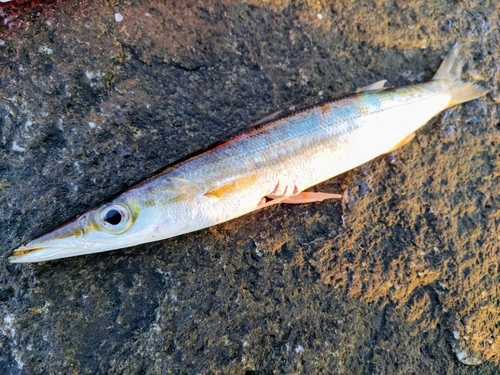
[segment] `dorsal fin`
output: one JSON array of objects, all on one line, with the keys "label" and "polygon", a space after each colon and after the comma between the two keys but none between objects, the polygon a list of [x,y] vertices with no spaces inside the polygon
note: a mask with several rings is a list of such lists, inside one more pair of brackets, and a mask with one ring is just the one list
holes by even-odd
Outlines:
[{"label": "dorsal fin", "polygon": [[250,126],[255,126],[273,120],[280,115],[283,111],[284,110],[279,110],[267,116],[250,124]]},{"label": "dorsal fin", "polygon": [[361,88],[358,88],[355,92],[360,93],[358,92],[363,92],[376,91],[384,89],[384,86],[387,81],[388,80],[381,80],[374,83]]}]

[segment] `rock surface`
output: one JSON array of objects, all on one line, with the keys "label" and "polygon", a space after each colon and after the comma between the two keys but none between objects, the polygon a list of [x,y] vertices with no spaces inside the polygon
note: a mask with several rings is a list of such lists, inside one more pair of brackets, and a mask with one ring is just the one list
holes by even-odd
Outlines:
[{"label": "rock surface", "polygon": [[[498,27],[499,9],[494,1],[413,1],[411,6],[400,2],[363,1],[321,2],[197,0],[182,2],[51,0],[7,3],[0,10],[0,234],[2,239],[0,285],[0,374],[62,373],[309,374],[402,374],[487,374],[500,372],[499,233],[500,126],[498,113],[500,44]],[[307,205],[273,207],[207,230],[134,248],[38,264],[8,265],[7,258],[16,246],[106,199],[110,195],[166,165],[245,128],[247,124],[277,110],[315,104],[382,79],[395,86],[427,81],[454,42],[461,41],[466,78],[483,80],[493,91],[484,98],[451,109],[433,119],[392,161],[382,157],[318,186],[318,190],[344,193],[344,200]]]}]

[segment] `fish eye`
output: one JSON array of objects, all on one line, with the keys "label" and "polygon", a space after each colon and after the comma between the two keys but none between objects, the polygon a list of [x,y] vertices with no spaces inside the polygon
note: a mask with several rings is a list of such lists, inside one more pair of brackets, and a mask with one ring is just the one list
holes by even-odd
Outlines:
[{"label": "fish eye", "polygon": [[96,221],[100,228],[106,232],[112,234],[119,234],[125,232],[129,228],[132,223],[132,217],[130,211],[128,207],[122,204],[109,204],[103,206],[97,211],[96,216]]},{"label": "fish eye", "polygon": [[120,212],[118,210],[114,209],[110,209],[110,211],[109,209],[105,215],[104,220],[104,221],[110,224],[111,225],[118,225],[122,220],[122,216]]}]

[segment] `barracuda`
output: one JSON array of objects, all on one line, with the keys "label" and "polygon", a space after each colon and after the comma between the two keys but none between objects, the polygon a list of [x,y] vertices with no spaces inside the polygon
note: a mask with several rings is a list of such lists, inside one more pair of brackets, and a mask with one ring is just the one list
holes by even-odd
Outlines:
[{"label": "barracuda", "polygon": [[381,81],[336,100],[262,123],[248,132],[187,161],[169,167],[155,176],[137,184],[108,203],[84,214],[15,250],[10,262],[35,262],[118,249],[168,238],[212,226],[277,203],[306,203],[342,197],[338,194],[303,192],[308,188],[391,151],[410,141],[416,131],[438,113],[452,106],[483,96],[488,90],[475,83],[465,82],[460,79],[461,65],[456,63],[459,47],[458,42],[443,61],[433,79],[426,83],[391,89],[383,89],[385,81]]}]

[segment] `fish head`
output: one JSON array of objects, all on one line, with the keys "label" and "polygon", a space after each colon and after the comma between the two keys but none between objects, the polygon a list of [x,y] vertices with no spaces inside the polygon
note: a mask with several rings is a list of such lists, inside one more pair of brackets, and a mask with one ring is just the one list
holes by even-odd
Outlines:
[{"label": "fish head", "polygon": [[133,193],[91,210],[73,219],[24,245],[17,248],[8,260],[13,263],[36,262],[119,249],[174,236],[180,234],[189,222],[189,218],[179,215],[181,219],[174,220],[177,209],[175,204],[166,207],[156,201],[140,198]]}]

